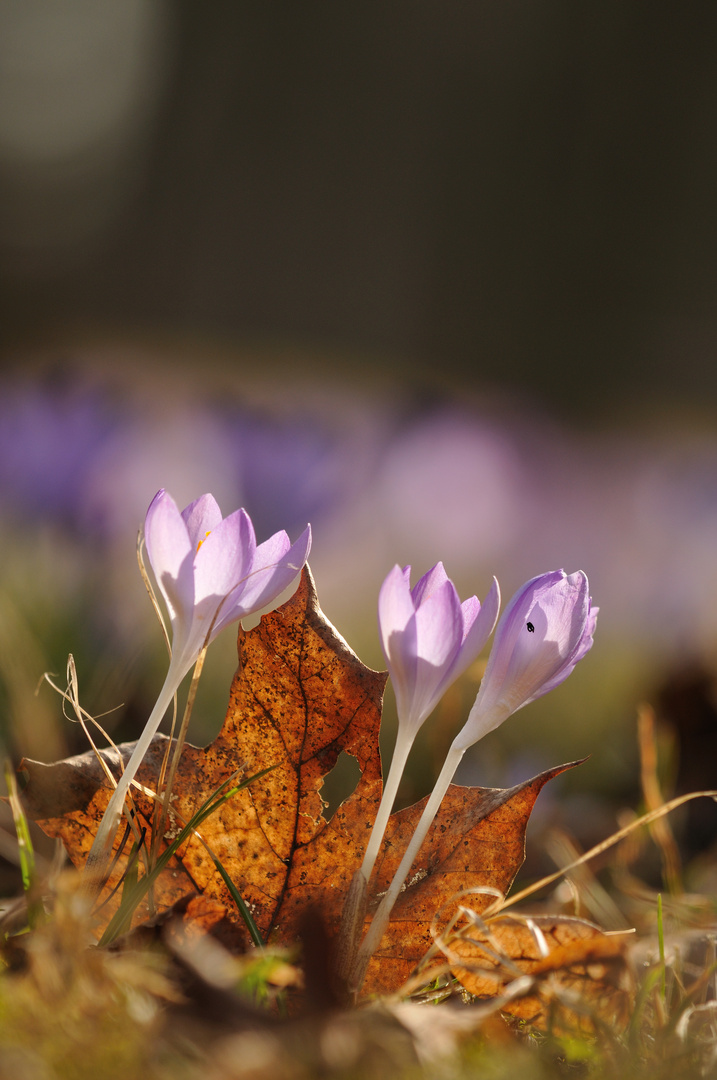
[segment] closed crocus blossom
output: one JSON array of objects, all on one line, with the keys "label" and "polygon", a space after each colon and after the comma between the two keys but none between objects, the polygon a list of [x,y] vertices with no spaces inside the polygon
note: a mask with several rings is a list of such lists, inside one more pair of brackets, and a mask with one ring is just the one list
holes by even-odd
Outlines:
[{"label": "closed crocus blossom", "polygon": [[91,850],[87,865],[99,870],[111,847],[122,812],[127,790],[181,682],[207,646],[224,627],[271,604],[290,585],[308,558],[311,540],[310,526],[292,546],[285,531],[278,532],[258,546],[251,521],[245,510],[238,510],[224,519],[213,496],[206,493],[180,513],[175,501],[163,490],[158,491],[148,510],[144,530],[146,549],[158,585],[168,608],[172,632],[172,653],[169,670],[155,706],[111,798]]},{"label": "closed crocus blossom", "polygon": [[433,710],[448,686],[473,662],[482,649],[495,626],[500,602],[498,583],[495,579],[483,606],[474,595],[462,603],[452,582],[440,561],[418,581],[414,588],[410,587],[410,566],[401,569],[396,565],[385,580],[379,594],[378,617],[381,643],[396,697],[399,724],[404,731],[414,734]]},{"label": "closed crocus blossom", "polygon": [[411,568],[395,566],[386,577],[379,594],[378,615],[380,640],[396,696],[398,727],[396,744],[378,812],[361,870],[368,881],[371,874],[409,752],[418,730],[433,710],[445,691],[478,656],[494,628],[500,604],[500,591],[495,578],[483,606],[474,595],[462,603],[454,586],[440,561],[420,579],[412,589],[410,585]]},{"label": "closed crocus blossom", "polygon": [[499,725],[511,714],[563,682],[592,645],[598,610],[590,603],[588,580],[582,570],[570,575],[561,570],[540,575],[530,580],[512,598],[500,620],[478,696],[465,725],[452,744],[457,748],[467,748]]},{"label": "closed crocus blossom", "polygon": [[587,576],[582,571],[569,575],[561,570],[540,575],[523,586],[510,601],[498,625],[486,669],[476,701],[463,728],[450,747],[444,765],[392,882],[373,918],[371,925],[358,953],[353,974],[353,985],[360,988],[369,959],[379,944],[387,925],[391,910],[466,749],[500,724],[513,712],[559,685],[591,647],[598,609],[591,606]]}]

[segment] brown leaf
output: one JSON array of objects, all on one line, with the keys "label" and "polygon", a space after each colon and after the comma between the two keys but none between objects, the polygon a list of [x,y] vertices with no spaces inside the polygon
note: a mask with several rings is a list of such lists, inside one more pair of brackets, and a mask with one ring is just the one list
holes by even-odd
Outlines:
[{"label": "brown leaf", "polygon": [[[525,830],[536,799],[546,782],[578,763],[570,763],[546,771],[532,779],[509,789],[450,786],[428,836],[409,874],[407,886],[396,901],[389,926],[368,968],[365,989],[375,992],[390,992],[407,979],[414,967],[434,941],[431,932],[433,920],[440,909],[442,925],[454,915],[458,894],[466,890],[488,886],[506,894],[525,856]],[[381,893],[387,888],[428,798],[390,817],[382,859],[378,866],[375,893]],[[474,910],[482,912],[493,900],[494,896],[477,894],[470,901]]]},{"label": "brown leaf", "polygon": [[[217,738],[206,750],[186,745],[173,790],[173,827],[164,839],[177,834],[176,819],[186,823],[210,794],[239,767],[249,776],[267,767],[273,770],[232,798],[202,824],[201,835],[240,888],[262,934],[289,939],[303,910],[319,892],[342,894],[362,856],[381,790],[381,766],[378,739],[385,675],[365,667],[321,613],[310,573],[305,570],[298,590],[286,605],[266,616],[254,630],[238,635],[239,668],[232,684],[227,718]],[[75,865],[83,865],[110,794],[95,755],[89,754],[50,766],[22,762],[29,779],[24,795],[30,813],[48,834],[62,838]],[[154,897],[161,908],[192,892],[216,899],[237,914],[231,897],[203,844],[193,839],[160,879]],[[338,813],[327,828],[319,789],[343,750],[357,758],[362,774],[351,800],[350,831],[342,827],[343,813]],[[136,777],[143,786],[155,789],[167,738],[156,736]],[[151,833],[152,801],[135,793],[138,827]],[[120,901],[118,897],[103,910],[107,922]],[[127,864],[121,858],[110,884],[115,884]],[[116,753],[104,752],[105,758],[117,774]],[[125,762],[133,750],[133,743],[119,748]],[[248,941],[242,925],[237,921],[238,936]]]},{"label": "brown leaf", "polygon": [[[524,919],[504,915],[488,919],[483,927],[470,926],[443,944],[443,950],[452,966],[453,973],[468,990],[477,997],[491,997],[503,993],[507,985],[522,974],[533,975],[534,981],[528,992],[505,1005],[504,1011],[539,1028],[545,1028],[550,1023],[554,1030],[575,1030],[592,1031],[602,1023],[622,1030],[629,1022],[634,994],[634,979],[626,958],[629,935],[607,935],[595,925],[581,919],[555,916],[531,916]],[[474,961],[463,967],[458,961]]]},{"label": "brown leaf", "polygon": [[[249,632],[238,632],[239,667],[232,684],[228,712],[221,732],[208,748],[185,747],[174,786],[168,840],[218,785],[240,767],[248,777],[266,767],[273,770],[234,796],[201,825],[202,836],[238,888],[266,940],[293,943],[307,909],[316,909],[331,935],[337,934],[345,892],[363,856],[382,790],[378,737],[385,675],[365,667],[322,614],[308,568],[293,598]],[[393,991],[403,982],[431,943],[431,921],[458,891],[484,885],[506,892],[523,860],[525,828],[538,792],[548,780],[571,766],[567,764],[507,790],[451,786],[396,905],[389,928],[368,971],[366,991]],[[111,791],[93,754],[48,766],[23,761],[28,781],[24,794],[29,813],[49,835],[61,837],[75,865],[83,865]],[[206,848],[198,840],[190,840],[159,879],[153,897],[159,911],[172,906],[182,897],[203,897],[210,922],[233,925],[236,947],[249,943],[247,930]],[[371,886],[374,896],[386,889],[425,804],[424,800],[392,816]],[[319,789],[343,750],[357,759],[362,774],[355,791],[326,822]],[[154,790],[167,739],[156,736],[138,774],[139,783]],[[137,827],[151,835],[152,800],[136,793]],[[117,884],[126,867],[126,855],[119,857],[110,885]],[[119,891],[102,911],[106,924],[119,903]],[[118,774],[117,754],[107,750],[103,757]],[[134,746],[127,743],[118,749],[126,762]],[[136,918],[148,915],[146,904]]]}]

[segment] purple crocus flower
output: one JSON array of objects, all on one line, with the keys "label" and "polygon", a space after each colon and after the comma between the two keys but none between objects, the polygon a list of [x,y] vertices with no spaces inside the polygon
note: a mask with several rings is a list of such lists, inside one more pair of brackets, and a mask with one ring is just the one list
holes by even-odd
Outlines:
[{"label": "purple crocus flower", "polygon": [[398,719],[397,740],[382,798],[361,869],[367,881],[370,877],[409,752],[418,730],[433,710],[445,691],[478,656],[495,626],[500,604],[499,586],[495,578],[483,606],[474,595],[462,603],[454,586],[440,561],[410,589],[411,567],[393,567],[380,589],[378,608],[379,635],[396,696]]},{"label": "purple crocus flower", "polygon": [[201,496],[180,513],[174,501],[164,490],[160,490],[151,503],[146,516],[144,532],[147,551],[154,574],[169,611],[173,636],[172,664],[188,671],[202,650],[226,626],[268,605],[290,584],[307,559],[311,541],[311,531],[309,526],[292,547],[285,531],[276,532],[269,540],[257,546],[252,522],[243,508],[224,519],[211,493]]},{"label": "purple crocus flower", "polygon": [[495,578],[484,605],[474,595],[462,603],[454,586],[440,561],[410,589],[411,567],[394,567],[385,580],[379,594],[378,617],[381,643],[396,697],[399,724],[403,731],[413,736],[433,710],[447,688],[477,657],[494,628],[500,604],[500,591]]},{"label": "purple crocus flower", "polygon": [[592,646],[598,611],[590,602],[588,580],[582,570],[570,575],[561,570],[539,575],[528,582],[514,595],[500,620],[478,696],[464,727],[454,741],[453,747],[465,749],[502,723],[509,715],[562,683]]},{"label": "purple crocus flower", "polygon": [[586,575],[582,571],[569,575],[561,570],[534,577],[515,594],[505,611],[498,626],[486,669],[476,701],[464,727],[452,743],[440,774],[389,888],[385,893],[355,960],[352,981],[355,988],[360,988],[369,959],[378,946],[387,926],[391,910],[466,749],[504,721],[510,714],[560,684],[591,647],[598,609],[591,606]]},{"label": "purple crocus flower", "polygon": [[206,647],[224,627],[273,603],[306,563],[311,543],[311,530],[308,526],[293,546],[282,530],[257,547],[251,519],[242,508],[224,519],[213,495],[203,495],[180,513],[174,500],[162,489],[152,501],[145,519],[145,541],[150,562],[169,612],[172,631],[172,655],[166,679],[153,710],[111,798],[90,851],[87,866],[100,872],[110,851],[123,808],[126,792],[180,683]]}]

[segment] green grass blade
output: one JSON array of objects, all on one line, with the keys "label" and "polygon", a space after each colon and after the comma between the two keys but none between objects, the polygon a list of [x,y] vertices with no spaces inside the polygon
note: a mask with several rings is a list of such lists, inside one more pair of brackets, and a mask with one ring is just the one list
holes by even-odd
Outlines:
[{"label": "green grass blade", "polygon": [[39,893],[34,850],[28,822],[18,794],[17,781],[10,762],[5,762],[5,774],[9,800],[16,832],[18,847],[18,857],[23,887],[27,900],[27,910],[28,926],[34,927],[43,914],[43,908]]},{"label": "green grass blade", "polygon": [[255,946],[261,948],[265,944],[251,913],[241,895],[227,872],[216,855],[207,847],[207,851],[224,882],[243,918]]},{"label": "green grass blade", "polygon": [[[109,944],[128,929],[137,906],[143,899],[149,889],[175,853],[209,815],[213,813],[230,798],[254,781],[269,773],[276,766],[272,766],[259,772],[229,788],[233,778],[228,778],[211,794],[164,852],[159,856],[153,869],[124,891],[120,907],[110,921],[99,941],[101,947]],[[247,907],[243,902],[238,906],[252,938],[256,944],[264,945],[262,939]],[[239,894],[234,890],[232,894],[235,899]],[[222,872],[225,883],[227,879]]]},{"label": "green grass blade", "polygon": [[140,844],[135,840],[130,851],[124,882],[123,893],[128,892],[130,888],[136,886],[139,880],[139,856]]},{"label": "green grass blade", "polygon": [[657,899],[657,924],[658,942],[661,971],[661,995],[663,1002],[666,1000],[666,973],[665,954],[664,931],[663,917],[662,894],[658,892]]}]

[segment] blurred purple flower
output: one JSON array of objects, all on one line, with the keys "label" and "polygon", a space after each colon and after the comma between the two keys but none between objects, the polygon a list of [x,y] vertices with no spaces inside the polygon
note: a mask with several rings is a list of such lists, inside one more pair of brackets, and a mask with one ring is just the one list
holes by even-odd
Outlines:
[{"label": "blurred purple flower", "polygon": [[0,395],[0,490],[5,508],[40,516],[45,519],[55,518],[78,529],[86,483],[94,461],[121,421],[121,413],[116,404],[110,404],[107,395],[75,380],[70,373],[52,370],[38,384],[20,383],[6,385]]},{"label": "blurred purple flower", "polygon": [[226,437],[235,447],[232,465],[238,492],[261,533],[274,531],[280,524],[292,530],[308,519],[315,521],[333,508],[346,492],[348,475],[354,467],[346,444],[337,432],[332,432],[320,416],[301,412],[284,417],[234,406],[220,406],[217,411]]},{"label": "blurred purple flower", "polygon": [[[377,483],[380,516],[394,541],[415,558],[433,562],[439,553],[445,562],[474,574],[476,562],[491,566],[521,532],[526,492],[525,468],[507,431],[458,409],[442,409],[415,421],[405,430],[399,430],[383,455]],[[431,512],[426,514],[426,495],[430,496]]]},{"label": "blurred purple flower", "polygon": [[581,571],[568,575],[562,570],[543,574],[530,580],[513,597],[500,620],[479,692],[466,724],[454,741],[453,748],[464,750],[499,725],[511,714],[562,683],[592,646],[598,611],[591,603],[587,576]]}]

